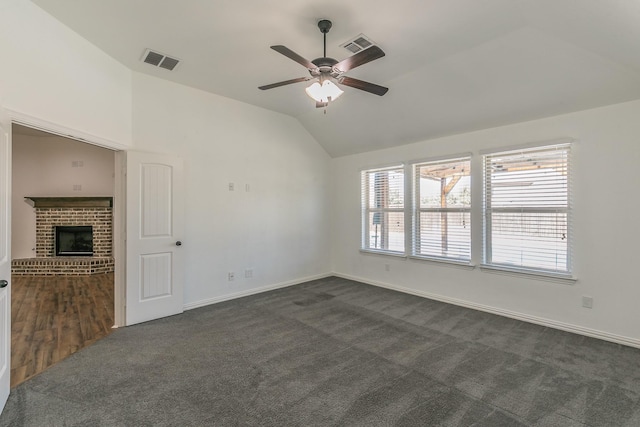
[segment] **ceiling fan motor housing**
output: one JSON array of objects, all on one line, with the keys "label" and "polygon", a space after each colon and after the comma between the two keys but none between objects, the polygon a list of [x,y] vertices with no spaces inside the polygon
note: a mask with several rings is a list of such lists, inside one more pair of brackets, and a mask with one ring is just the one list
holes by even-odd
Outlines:
[{"label": "ceiling fan motor housing", "polygon": [[315,77],[322,76],[322,75],[326,76],[331,75],[332,77],[336,77],[339,75],[334,68],[334,65],[339,62],[333,58],[323,57],[321,58],[317,58],[311,61],[317,68],[309,70],[310,74]]}]

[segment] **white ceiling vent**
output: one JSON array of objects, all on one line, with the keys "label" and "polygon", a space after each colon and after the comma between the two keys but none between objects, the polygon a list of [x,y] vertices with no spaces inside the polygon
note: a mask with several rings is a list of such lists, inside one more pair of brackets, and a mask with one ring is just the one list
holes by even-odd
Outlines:
[{"label": "white ceiling vent", "polygon": [[150,49],[146,49],[142,58],[142,61],[148,64],[162,68],[172,71],[177,67],[180,62],[179,59],[172,58],[161,53],[153,51]]},{"label": "white ceiling vent", "polygon": [[372,40],[363,34],[359,34],[359,35],[352,39],[340,45],[342,47],[348,50],[352,53],[356,53],[361,51],[375,44]]}]

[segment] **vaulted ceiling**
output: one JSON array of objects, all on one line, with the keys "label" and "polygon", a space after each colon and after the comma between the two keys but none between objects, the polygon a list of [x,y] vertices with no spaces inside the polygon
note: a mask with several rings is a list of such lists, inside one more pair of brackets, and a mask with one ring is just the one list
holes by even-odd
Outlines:
[{"label": "vaulted ceiling", "polygon": [[[332,157],[361,152],[621,102],[640,98],[640,2],[629,0],[296,0],[81,0],[31,0],[66,25],[135,72],[141,72],[296,117]],[[304,67],[268,48],[272,45],[284,45],[309,60],[322,56],[322,35],[316,26],[319,19],[330,19],[334,24],[327,38],[327,55],[341,61],[352,53],[339,46],[363,32],[386,52],[386,56],[348,72],[349,76],[390,87],[389,93],[381,97],[347,87],[343,96],[329,105],[325,115],[305,93],[306,82],[264,91],[257,90],[257,86],[308,75]],[[157,68],[140,61],[147,47],[179,59],[181,63],[173,72]]]}]

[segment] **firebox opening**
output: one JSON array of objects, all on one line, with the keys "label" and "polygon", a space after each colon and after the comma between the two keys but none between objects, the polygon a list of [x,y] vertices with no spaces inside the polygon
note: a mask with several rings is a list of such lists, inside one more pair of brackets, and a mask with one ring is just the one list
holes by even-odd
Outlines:
[{"label": "firebox opening", "polygon": [[93,256],[93,226],[55,226],[55,256]]}]

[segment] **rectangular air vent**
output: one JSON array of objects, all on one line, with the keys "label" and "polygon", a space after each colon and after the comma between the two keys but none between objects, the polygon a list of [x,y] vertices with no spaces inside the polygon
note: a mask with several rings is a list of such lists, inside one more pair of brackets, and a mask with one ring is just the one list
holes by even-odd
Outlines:
[{"label": "rectangular air vent", "polygon": [[142,61],[148,64],[169,70],[171,71],[175,69],[180,62],[179,59],[172,58],[161,53],[154,51],[150,49],[146,49],[142,58]]},{"label": "rectangular air vent", "polygon": [[352,53],[357,53],[375,44],[372,40],[363,34],[359,34],[359,35],[348,41],[339,46],[348,50]]}]

